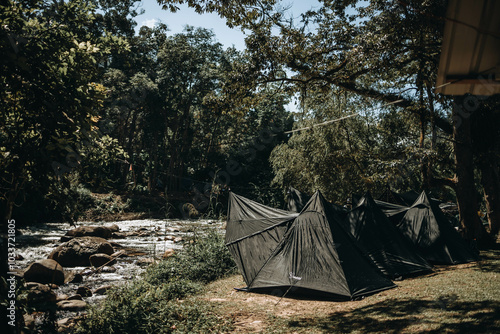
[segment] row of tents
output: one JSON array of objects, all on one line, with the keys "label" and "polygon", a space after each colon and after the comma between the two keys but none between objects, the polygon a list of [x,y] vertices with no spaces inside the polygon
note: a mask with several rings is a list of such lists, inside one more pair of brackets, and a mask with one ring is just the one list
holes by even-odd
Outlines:
[{"label": "row of tents", "polygon": [[275,209],[233,193],[229,195],[228,217],[226,231],[226,244],[248,286],[243,290],[258,292],[292,292],[338,300],[350,300],[395,287],[394,279],[432,272],[432,264],[452,264],[476,261],[478,257],[446,219],[435,202],[423,191],[410,207],[376,200],[367,192],[350,210],[327,201],[318,190],[313,196],[307,196],[291,188],[287,210]]}]

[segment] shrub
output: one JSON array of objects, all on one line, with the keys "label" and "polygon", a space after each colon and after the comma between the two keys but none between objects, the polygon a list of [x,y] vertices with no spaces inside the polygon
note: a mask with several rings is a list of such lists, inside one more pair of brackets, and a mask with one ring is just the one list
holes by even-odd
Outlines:
[{"label": "shrub", "polygon": [[231,322],[220,318],[212,310],[209,304],[188,300],[181,302],[174,300],[174,296],[180,297],[198,291],[202,287],[193,284],[193,282],[179,280],[158,286],[154,286],[144,281],[136,281],[129,285],[111,290],[106,299],[100,306],[91,309],[86,319],[78,327],[77,333],[125,333],[169,333],[173,332],[182,333],[224,332],[230,330]]},{"label": "shrub", "polygon": [[214,230],[209,230],[206,236],[194,239],[194,243],[186,245],[184,249],[176,254],[172,257],[154,266],[148,268],[145,276],[148,281],[153,284],[160,284],[176,278],[182,278],[197,282],[208,283],[223,277],[235,271],[236,267],[234,262],[224,242],[224,237]]},{"label": "shrub", "polygon": [[191,300],[177,301],[203,290],[203,284],[207,283],[227,275],[235,270],[235,265],[224,243],[223,237],[212,229],[207,235],[200,238],[196,238],[194,243],[188,245],[171,258],[149,267],[143,275],[141,280],[135,280],[130,284],[113,289],[108,293],[108,297],[97,307],[91,309],[86,319],[79,325],[78,333],[168,333],[173,332],[184,333],[226,332],[231,329],[232,321],[228,319],[223,319],[214,313],[210,304]]}]

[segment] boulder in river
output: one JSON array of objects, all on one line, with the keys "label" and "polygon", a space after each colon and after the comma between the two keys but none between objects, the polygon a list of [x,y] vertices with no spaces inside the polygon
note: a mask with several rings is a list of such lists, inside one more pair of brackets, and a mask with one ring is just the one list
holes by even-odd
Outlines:
[{"label": "boulder in river", "polygon": [[116,224],[112,224],[114,225],[108,226],[106,227],[109,228],[111,232],[118,232],[120,229],[118,225]]},{"label": "boulder in river", "polygon": [[94,254],[89,257],[90,264],[94,267],[97,268],[102,266],[105,265],[112,266],[110,265],[116,264],[116,259],[111,256],[107,254],[101,253],[97,253],[99,254]]},{"label": "boulder in river", "polygon": [[24,325],[28,330],[33,331],[35,327],[35,319],[33,316],[33,315],[25,313],[26,314],[23,314]]},{"label": "boulder in river", "polygon": [[113,232],[111,238],[116,239],[123,239],[127,237],[129,235],[125,232]]},{"label": "boulder in river", "polygon": [[90,265],[89,257],[94,254],[102,253],[110,255],[114,252],[113,248],[109,242],[102,238],[96,237],[77,237],[60,245],[49,254],[49,259],[53,259],[60,263],[64,267],[86,266]]},{"label": "boulder in river", "polygon": [[90,297],[92,296],[92,292],[91,289],[85,286],[81,286],[77,288],[76,294],[77,294],[83,297]]},{"label": "boulder in river", "polygon": [[34,282],[26,282],[27,294],[26,300],[28,306],[33,307],[40,309],[46,308],[50,308],[50,305],[56,302],[57,298],[56,294],[46,285],[40,283]]},{"label": "boulder in river", "polygon": [[103,266],[99,271],[102,273],[114,273],[118,270],[113,266]]},{"label": "boulder in river", "polygon": [[58,308],[62,310],[71,311],[79,311],[83,310],[87,308],[87,303],[82,300],[78,300],[74,299],[76,300],[64,300],[57,303]]},{"label": "boulder in river", "polygon": [[65,282],[68,283],[79,283],[83,281],[83,275],[78,272],[66,271],[65,274]]},{"label": "boulder in river", "polygon": [[59,301],[68,299],[68,295],[64,294],[60,294],[56,296],[56,300]]},{"label": "boulder in river", "polygon": [[96,295],[104,295],[108,293],[106,292],[112,288],[112,286],[110,285],[105,285],[100,287],[96,289],[95,289],[93,293]]},{"label": "boulder in river", "polygon": [[113,232],[118,232],[119,227],[115,224],[111,226],[80,226],[70,230],[62,237],[62,241],[66,241],[76,237],[93,236],[102,238],[107,239],[112,237]]},{"label": "boulder in river", "polygon": [[45,284],[52,284],[60,285],[64,284],[64,279],[65,277],[63,267],[56,261],[52,259],[43,259],[35,262],[31,264],[24,273],[24,277],[25,281],[30,282],[35,282]]},{"label": "boulder in river", "polygon": [[172,257],[175,253],[174,249],[167,249],[163,255],[162,254],[162,258],[166,259],[167,258]]},{"label": "boulder in river", "polygon": [[79,294],[74,294],[76,295],[72,295],[66,298],[65,300],[83,300],[83,297]]}]

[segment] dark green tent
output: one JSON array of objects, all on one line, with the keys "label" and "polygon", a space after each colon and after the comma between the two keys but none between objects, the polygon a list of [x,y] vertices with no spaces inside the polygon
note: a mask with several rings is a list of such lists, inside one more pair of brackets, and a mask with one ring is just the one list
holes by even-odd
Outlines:
[{"label": "dark green tent", "polygon": [[282,210],[272,208],[235,194],[230,191],[229,198],[229,202],[225,241],[227,246],[235,261],[247,285],[252,281],[257,273],[281,240],[288,226],[298,214]]},{"label": "dark green tent", "polygon": [[399,223],[409,209],[409,207],[377,200],[374,201],[377,205],[391,222],[395,225],[399,224]]},{"label": "dark green tent", "polygon": [[385,278],[372,262],[363,254],[352,237],[341,225],[337,214],[331,204],[326,201],[320,193],[316,192],[309,201],[298,216],[294,219],[280,243],[253,280],[248,286],[248,291],[271,290],[279,290],[284,292],[292,289],[310,295],[319,295],[333,299],[348,300],[378,292],[395,286],[389,279]]},{"label": "dark green tent", "polygon": [[351,210],[343,221],[344,226],[353,236],[359,243],[362,248],[383,273],[389,277],[393,278],[427,272],[431,271],[431,267],[427,261],[419,255],[418,251],[409,239],[403,236],[396,226],[391,222],[377,205],[369,193],[366,193],[360,200],[357,206]]},{"label": "dark green tent", "polygon": [[[308,201],[310,200],[311,196],[296,189],[290,186],[286,198],[287,206],[287,210],[293,212],[300,212]],[[330,203],[330,205],[333,209],[335,211],[339,214],[343,216],[348,212],[348,209],[333,203]]]},{"label": "dark green tent", "polygon": [[426,260],[432,263],[443,264],[452,264],[472,262],[478,260],[478,256],[473,252],[465,241],[450,223],[439,208],[436,202],[432,201],[424,191],[406,213],[398,226],[401,232],[411,240],[418,248]]},{"label": "dark green tent", "polygon": [[404,202],[407,206],[411,206],[419,197],[419,195],[421,194],[414,190],[412,190],[402,193],[399,194],[400,198],[402,198]]},{"label": "dark green tent", "polygon": [[293,187],[290,186],[286,197],[287,206],[287,210],[293,212],[300,212],[305,205],[307,203],[311,196],[301,192]]},{"label": "dark green tent", "polygon": [[[393,191],[388,187],[381,196],[379,196],[378,200],[387,203],[394,204],[402,206],[409,207],[418,199],[421,194],[414,190],[412,190],[402,193],[398,193]],[[434,202],[441,207],[442,206],[449,207],[453,203],[445,203],[435,198],[430,198],[430,200]]]},{"label": "dark green tent", "polygon": [[379,201],[382,201],[387,203],[396,204],[402,206],[410,206],[412,205],[414,201],[411,201],[409,204],[407,201],[407,197],[406,199],[402,197],[399,193],[393,191],[389,188],[387,188],[378,198]]}]

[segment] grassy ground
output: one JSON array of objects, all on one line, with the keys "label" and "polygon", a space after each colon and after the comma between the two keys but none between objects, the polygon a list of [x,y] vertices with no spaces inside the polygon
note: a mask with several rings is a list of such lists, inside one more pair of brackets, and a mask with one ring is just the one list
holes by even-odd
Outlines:
[{"label": "grassy ground", "polygon": [[482,252],[482,262],[462,265],[437,267],[434,273],[397,282],[398,287],[366,298],[360,301],[346,302],[335,302],[276,297],[269,295],[239,292],[232,288],[246,286],[239,274],[209,284],[205,293],[194,298],[210,302],[215,308],[216,312],[226,318],[233,319],[235,332],[250,333],[258,332],[269,333],[500,333],[500,249]]}]

